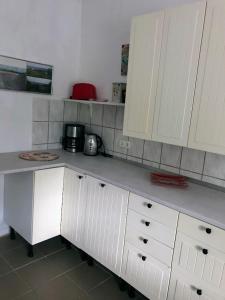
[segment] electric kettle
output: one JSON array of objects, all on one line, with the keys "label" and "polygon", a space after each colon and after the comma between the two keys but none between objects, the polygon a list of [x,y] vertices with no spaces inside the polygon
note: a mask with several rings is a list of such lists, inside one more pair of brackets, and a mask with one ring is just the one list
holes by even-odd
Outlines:
[{"label": "electric kettle", "polygon": [[99,151],[99,150],[103,144],[101,137],[95,134],[85,134],[84,150],[84,154],[90,156],[94,156],[98,155]]}]

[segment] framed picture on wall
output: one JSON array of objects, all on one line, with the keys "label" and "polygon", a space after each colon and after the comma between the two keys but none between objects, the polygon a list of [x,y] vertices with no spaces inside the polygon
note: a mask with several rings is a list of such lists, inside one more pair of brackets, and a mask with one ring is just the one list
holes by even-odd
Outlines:
[{"label": "framed picture on wall", "polygon": [[53,70],[53,66],[45,64],[28,61],[9,57],[4,56],[0,56],[0,89],[27,92],[45,94],[52,95],[52,84]]},{"label": "framed picture on wall", "polygon": [[128,68],[129,52],[129,44],[124,44],[123,46],[122,44],[122,49],[121,64],[121,75],[123,76],[127,76]]}]

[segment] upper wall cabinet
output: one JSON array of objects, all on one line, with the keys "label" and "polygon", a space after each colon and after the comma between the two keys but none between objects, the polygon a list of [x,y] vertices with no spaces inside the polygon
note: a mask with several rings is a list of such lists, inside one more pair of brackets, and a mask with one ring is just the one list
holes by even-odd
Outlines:
[{"label": "upper wall cabinet", "polygon": [[225,71],[225,0],[212,0],[207,3],[207,8],[204,32],[200,59],[195,98],[192,119],[189,142],[189,147],[218,153],[225,154]]},{"label": "upper wall cabinet", "polygon": [[161,52],[160,66],[155,107],[152,139],[156,141],[183,146],[187,146],[191,115],[193,102],[197,71],[202,35],[206,4],[203,0],[202,2],[190,4],[166,10],[164,22],[163,36],[163,40]]},{"label": "upper wall cabinet", "polygon": [[132,25],[131,36],[131,51],[129,63],[128,81],[124,128],[124,135],[170,143],[178,145],[187,145],[188,136],[197,70],[202,34],[206,3],[203,1],[196,3],[178,7],[161,12],[135,18]]},{"label": "upper wall cabinet", "polygon": [[158,75],[163,28],[164,12],[158,12],[153,14],[135,17],[132,23],[130,49],[128,79],[124,126],[124,135],[146,139],[151,139],[153,119]]}]

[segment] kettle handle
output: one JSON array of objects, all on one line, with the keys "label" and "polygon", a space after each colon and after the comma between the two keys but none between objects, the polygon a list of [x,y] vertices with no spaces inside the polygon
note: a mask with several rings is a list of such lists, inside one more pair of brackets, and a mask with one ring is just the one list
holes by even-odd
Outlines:
[{"label": "kettle handle", "polygon": [[98,135],[96,135],[97,143],[97,147],[98,151],[102,146],[103,144],[102,138]]}]

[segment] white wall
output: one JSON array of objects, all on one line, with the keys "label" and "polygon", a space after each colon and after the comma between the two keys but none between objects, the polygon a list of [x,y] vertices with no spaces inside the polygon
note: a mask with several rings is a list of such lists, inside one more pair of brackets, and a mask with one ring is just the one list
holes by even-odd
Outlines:
[{"label": "white wall", "polygon": [[[77,78],[80,52],[81,22],[81,0],[0,0],[0,55],[4,55],[32,61],[54,65],[53,84],[53,97],[47,97],[55,99],[68,97],[70,93],[70,86]],[[31,148],[32,142],[32,102],[33,98],[48,98],[46,97],[28,93],[0,91],[0,152],[17,151]],[[2,222],[3,192],[3,178],[0,176],[0,235],[3,231]]]},{"label": "white wall", "polygon": [[112,82],[123,82],[127,79],[120,76],[120,67],[121,45],[129,42],[130,26],[132,16],[148,13],[153,10],[158,10],[164,7],[190,2],[194,2],[196,0],[111,0],[83,0],[82,19],[82,45],[80,71],[80,79],[86,81],[90,81],[96,84],[98,90],[99,98],[106,98],[110,99],[112,91]]}]

